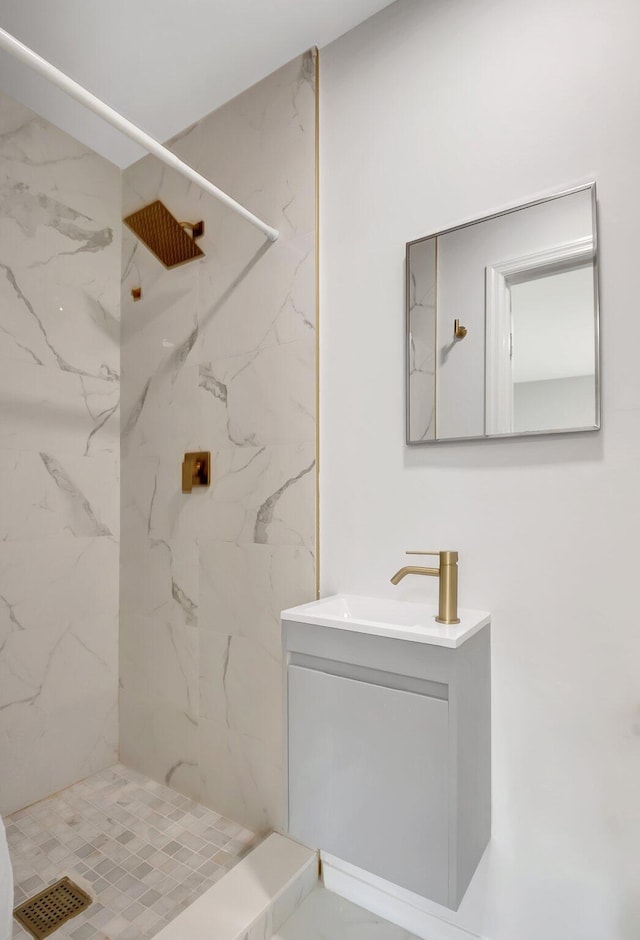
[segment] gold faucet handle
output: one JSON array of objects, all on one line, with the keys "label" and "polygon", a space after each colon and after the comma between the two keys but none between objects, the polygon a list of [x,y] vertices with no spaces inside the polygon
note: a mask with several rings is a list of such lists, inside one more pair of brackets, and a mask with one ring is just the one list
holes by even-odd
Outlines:
[{"label": "gold faucet handle", "polygon": [[458,560],[458,551],[443,550],[438,552],[428,551],[407,551],[406,554],[411,555],[428,555],[439,556],[441,565],[446,564],[457,564]]}]

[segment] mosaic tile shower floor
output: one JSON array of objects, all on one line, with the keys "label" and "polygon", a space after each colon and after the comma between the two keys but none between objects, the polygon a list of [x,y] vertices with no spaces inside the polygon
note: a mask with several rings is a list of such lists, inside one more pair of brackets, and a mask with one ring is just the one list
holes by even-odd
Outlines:
[{"label": "mosaic tile shower floor", "polygon": [[[8,817],[5,821],[14,874],[16,906],[67,874],[95,898],[92,906],[50,935],[56,940],[148,940],[233,867],[259,840],[252,832],[181,795],[121,765],[116,765]],[[32,940],[29,934],[14,920],[13,940]]]}]

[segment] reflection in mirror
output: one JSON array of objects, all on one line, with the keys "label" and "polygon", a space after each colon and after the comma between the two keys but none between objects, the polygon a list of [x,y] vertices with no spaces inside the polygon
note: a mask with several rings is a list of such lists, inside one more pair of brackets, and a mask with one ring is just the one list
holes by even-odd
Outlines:
[{"label": "reflection in mirror", "polygon": [[516,284],[511,289],[513,352],[513,423],[507,430],[518,432],[587,427],[592,424],[595,395],[595,374],[593,350],[593,272],[591,264]]},{"label": "reflection in mirror", "polygon": [[[420,443],[475,437],[597,429],[599,425],[598,318],[595,223],[595,186],[590,185],[412,242],[407,247],[407,442]],[[455,333],[455,321],[466,328]]]},{"label": "reflection in mirror", "polygon": [[416,245],[413,257],[415,262],[410,269],[407,287],[408,297],[408,342],[408,369],[414,403],[410,416],[412,440],[420,441],[433,440],[435,436],[435,345],[433,339],[435,332],[436,286],[436,238],[428,238]]}]

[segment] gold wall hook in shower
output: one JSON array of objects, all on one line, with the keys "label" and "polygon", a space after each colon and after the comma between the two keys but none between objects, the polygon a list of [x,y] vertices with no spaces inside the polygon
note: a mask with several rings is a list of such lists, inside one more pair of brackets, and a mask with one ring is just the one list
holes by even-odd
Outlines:
[{"label": "gold wall hook in shower", "polygon": [[468,332],[467,328],[460,325],[460,321],[456,318],[454,321],[454,339],[463,339],[467,336]]},{"label": "gold wall hook in shower", "polygon": [[185,453],[182,465],[182,493],[191,493],[194,487],[206,487],[210,485],[210,462],[211,464],[210,452],[192,452]]}]

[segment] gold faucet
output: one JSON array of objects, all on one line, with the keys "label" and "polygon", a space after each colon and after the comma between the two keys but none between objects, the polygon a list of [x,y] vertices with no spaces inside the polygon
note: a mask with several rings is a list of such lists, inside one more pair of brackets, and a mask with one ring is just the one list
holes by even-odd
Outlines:
[{"label": "gold faucet", "polygon": [[414,555],[438,555],[440,564],[439,568],[406,566],[397,571],[390,580],[395,586],[407,575],[412,574],[439,577],[439,605],[438,616],[434,617],[437,622],[445,624],[456,624],[460,622],[457,609],[458,567],[458,553],[454,551],[427,552],[410,551],[405,554]]}]

